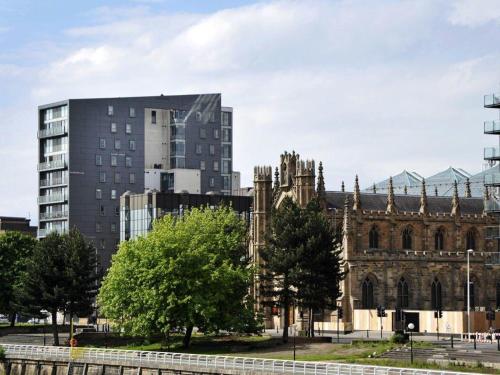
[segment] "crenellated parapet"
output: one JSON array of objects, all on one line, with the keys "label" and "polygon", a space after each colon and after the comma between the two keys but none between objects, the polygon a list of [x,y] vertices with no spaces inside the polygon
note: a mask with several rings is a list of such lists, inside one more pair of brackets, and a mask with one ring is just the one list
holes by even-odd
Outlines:
[{"label": "crenellated parapet", "polygon": [[314,160],[297,160],[296,168],[296,172],[294,184],[294,190],[298,206],[305,207],[309,201],[313,199],[315,195],[315,164]]},{"label": "crenellated parapet", "polygon": [[286,150],[284,153],[280,155],[280,184],[282,188],[286,188],[290,189],[293,185],[296,173],[297,165],[297,161],[299,160],[300,156],[293,151],[289,154]]}]

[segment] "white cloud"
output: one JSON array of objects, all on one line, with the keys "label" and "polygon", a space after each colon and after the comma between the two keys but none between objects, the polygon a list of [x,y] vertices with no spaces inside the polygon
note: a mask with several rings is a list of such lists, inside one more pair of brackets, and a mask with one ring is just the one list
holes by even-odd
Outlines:
[{"label": "white cloud", "polygon": [[453,9],[449,17],[450,22],[453,24],[463,26],[477,27],[492,21],[500,22],[500,2],[497,0],[456,0],[453,5]]},{"label": "white cloud", "polygon": [[[495,117],[494,113],[482,110],[482,94],[493,88],[500,78],[496,63],[500,55],[493,48],[487,56],[481,50],[461,50],[459,37],[448,22],[449,11],[434,1],[375,1],[276,1],[229,9],[209,14],[175,14],[150,11],[146,8],[99,9],[100,21],[94,26],[73,28],[65,32],[66,50],[23,83],[31,90],[30,111],[38,104],[74,97],[120,96],[222,92],[224,105],[233,106],[235,115],[234,144],[235,168],[242,171],[243,184],[250,184],[254,164],[276,164],[281,151],[296,149],[302,156],[324,161],[328,189],[339,188],[342,178],[349,187],[355,174],[359,174],[363,187],[406,168],[428,176],[451,165],[477,172],[481,165],[481,147],[490,140],[481,133],[483,120]],[[470,40],[483,40],[484,34],[470,30]],[[13,203],[0,203],[0,211],[15,210]],[[5,154],[9,164],[20,162]],[[20,136],[21,149],[30,149]],[[35,120],[26,120],[28,127],[34,128]],[[0,187],[0,196],[9,194]],[[2,128],[7,124],[3,118],[0,124]],[[30,167],[35,177],[34,163]]]}]

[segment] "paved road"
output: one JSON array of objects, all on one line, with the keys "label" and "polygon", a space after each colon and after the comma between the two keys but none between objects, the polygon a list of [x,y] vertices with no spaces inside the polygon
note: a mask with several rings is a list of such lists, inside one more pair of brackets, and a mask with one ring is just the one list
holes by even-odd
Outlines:
[{"label": "paved road", "polygon": [[[4,343],[7,344],[30,345],[45,345],[49,346],[53,345],[53,337],[51,333],[40,334],[36,333],[30,334],[11,334],[0,336],[0,344]],[[59,340],[61,346],[65,341],[69,339],[69,333],[59,333]]]}]

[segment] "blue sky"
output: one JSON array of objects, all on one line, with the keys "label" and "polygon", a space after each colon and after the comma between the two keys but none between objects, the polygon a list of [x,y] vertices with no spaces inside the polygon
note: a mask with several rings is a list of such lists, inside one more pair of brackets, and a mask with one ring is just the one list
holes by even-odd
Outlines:
[{"label": "blue sky", "polygon": [[483,95],[500,89],[500,2],[496,0],[433,0],[407,1],[385,0],[224,1],[164,0],[106,1],[0,1],[0,174],[0,215],[36,215],[36,105],[68,98],[221,92],[224,104],[235,108],[235,169],[242,171],[243,185],[251,184],[253,166],[257,164],[276,164],[281,151],[294,149],[304,157],[324,161],[327,189],[338,189],[343,179],[349,188],[357,173],[363,188],[407,168],[427,177],[452,165],[474,173],[483,169],[482,147],[497,143],[494,138],[482,135],[482,121],[498,118],[498,113],[482,108]]}]

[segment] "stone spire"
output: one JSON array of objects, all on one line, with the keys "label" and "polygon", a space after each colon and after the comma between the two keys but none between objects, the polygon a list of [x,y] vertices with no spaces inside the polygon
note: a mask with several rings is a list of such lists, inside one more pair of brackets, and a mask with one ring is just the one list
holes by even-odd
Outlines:
[{"label": "stone spire", "polygon": [[436,197],[438,196],[438,189],[436,185],[435,188],[434,192]]},{"label": "stone spire", "polygon": [[280,186],[279,175],[279,171],[277,166],[275,169],[273,187],[273,199],[276,200],[279,194]]},{"label": "stone spire", "polygon": [[349,195],[346,195],[344,205],[343,229],[343,235],[345,236],[350,232],[351,228],[351,221],[350,202]]},{"label": "stone spire", "polygon": [[317,187],[316,192],[318,197],[323,198],[325,195],[325,186],[323,172],[323,168],[321,160],[319,163],[318,172],[318,176]]},{"label": "stone spire", "polygon": [[428,213],[428,205],[426,191],[425,178],[424,180],[423,178],[421,187],[420,206],[419,213],[423,215],[427,215]]},{"label": "stone spire", "polygon": [[456,180],[454,183],[454,189],[452,199],[452,203],[451,214],[455,216],[460,216],[460,204],[458,194],[458,185]]},{"label": "stone spire", "polygon": [[353,197],[353,210],[355,211],[361,209],[361,200],[359,184],[358,175],[356,175],[355,180],[354,190]]},{"label": "stone spire", "polygon": [[465,196],[466,198],[470,198],[472,197],[471,193],[471,189],[470,182],[469,178],[466,179],[465,188]]},{"label": "stone spire", "polygon": [[377,192],[376,188],[376,184],[374,182],[372,189],[373,189],[373,193],[376,194]]},{"label": "stone spire", "polygon": [[345,192],[345,185],[343,180],[341,183],[341,192]]},{"label": "stone spire", "polygon": [[394,193],[392,175],[389,180],[388,193],[387,200],[387,204],[386,213],[387,213],[391,214],[396,213],[396,208],[394,198]]},{"label": "stone spire", "polygon": [[408,194],[408,190],[406,184],[404,187],[404,194],[407,195]]}]

